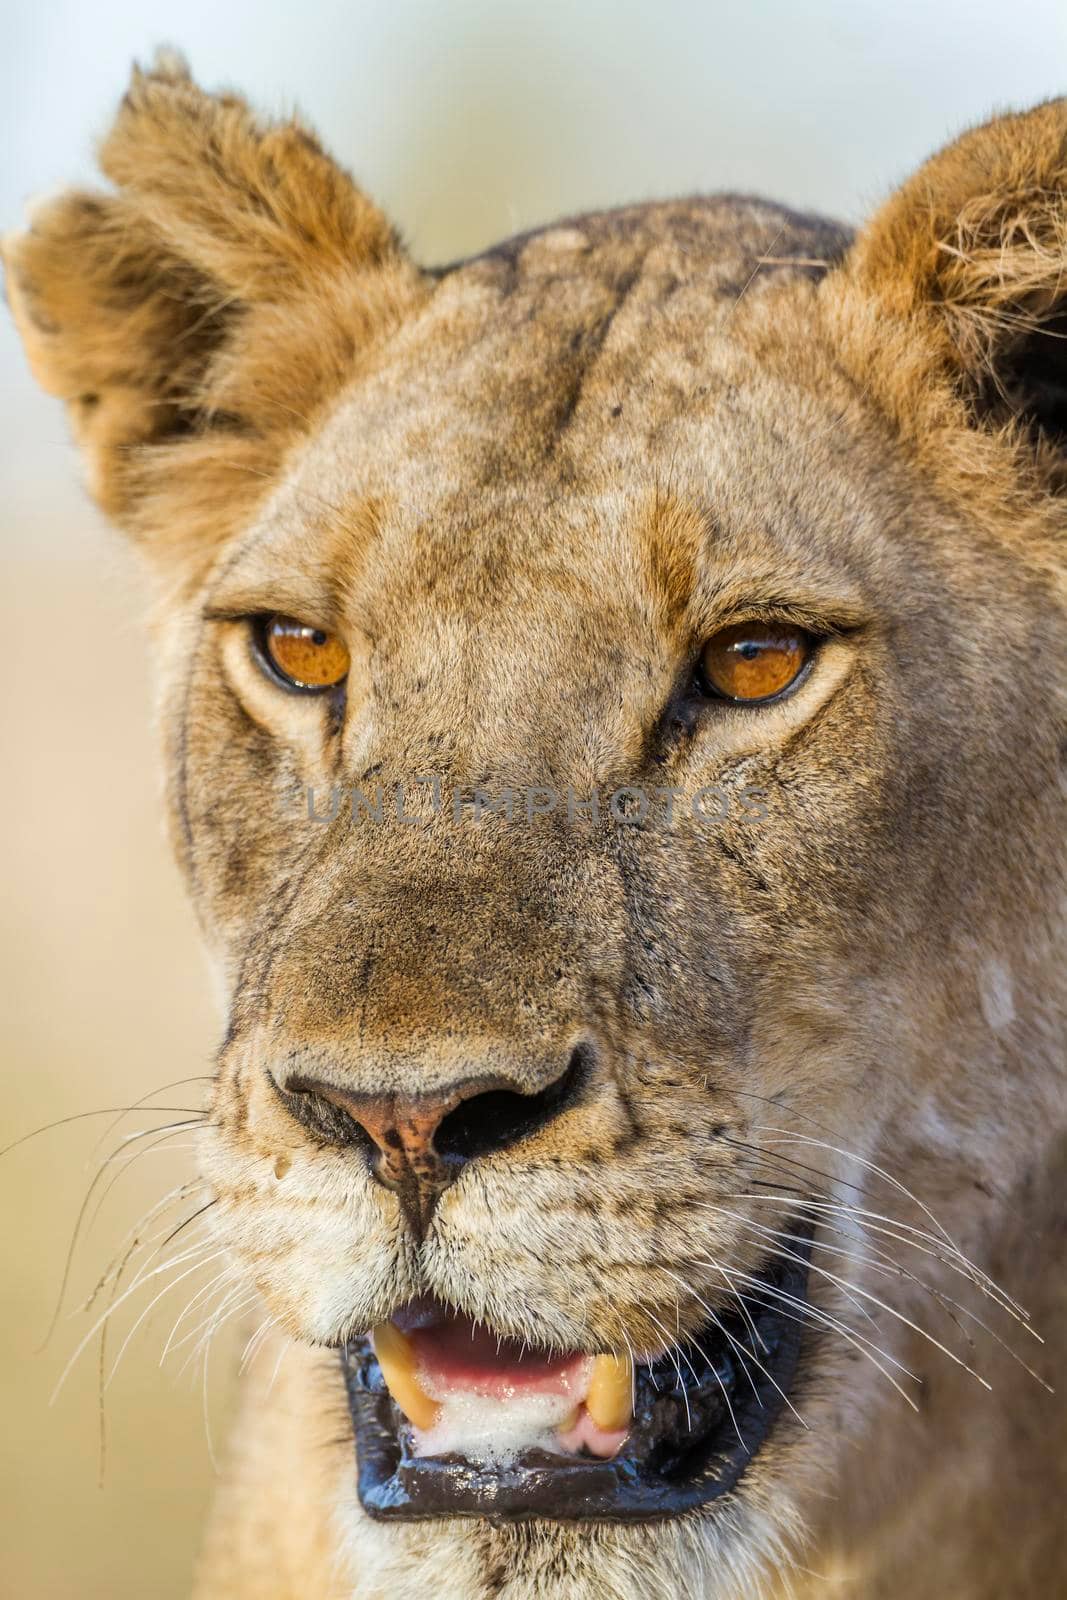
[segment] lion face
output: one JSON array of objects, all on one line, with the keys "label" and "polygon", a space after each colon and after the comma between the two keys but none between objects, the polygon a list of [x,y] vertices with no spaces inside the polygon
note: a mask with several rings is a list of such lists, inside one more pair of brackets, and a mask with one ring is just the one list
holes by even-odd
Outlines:
[{"label": "lion face", "polygon": [[[345,188],[347,262],[324,214],[267,284],[256,284],[241,197],[289,151],[309,210],[328,165],[304,134],[263,131],[168,70],[137,84],[104,159],[121,197],[68,203],[13,256],[12,277],[42,363],[61,360],[106,504],[156,546],[169,581],[156,615],[173,836],[230,1002],[203,1159],[213,1226],[292,1338],[336,1350],[356,1429],[362,1505],[372,1515],[619,1524],[620,1549],[671,1552],[694,1513],[710,1547],[753,1576],[835,1482],[840,1429],[864,1437],[931,1321],[922,1292],[1008,1307],[977,1261],[986,1217],[972,1178],[996,1194],[1038,1131],[1015,1125],[1006,1063],[1056,1103],[1037,1028],[1023,1065],[1012,1042],[1051,983],[1062,878],[1062,580],[1055,562],[1058,415],[1013,342],[1016,402],[1041,437],[1003,423],[992,332],[980,355],[929,308],[942,259],[901,248],[907,190],[851,249],[837,230],[754,201],[686,201],[582,218],[433,276],[414,273],[362,197]],[[146,377],[109,377],[106,334],[73,355],[42,262],[58,236],[118,230],[111,203],[144,220],[137,338],[165,347],[154,280],[181,281],[202,331],[179,383],[154,375],[152,417],[135,411]],[[244,165],[226,194],[175,196],[173,143],[221,122]],[[249,309],[226,312],[209,286],[233,276]],[[133,130],[150,109],[160,147],[132,154]],[[985,136],[1013,149],[1021,134],[1006,121]]]}]

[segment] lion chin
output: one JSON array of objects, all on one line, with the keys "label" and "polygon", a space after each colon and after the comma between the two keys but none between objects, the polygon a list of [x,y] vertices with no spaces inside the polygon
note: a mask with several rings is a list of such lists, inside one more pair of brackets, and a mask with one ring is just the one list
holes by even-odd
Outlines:
[{"label": "lion chin", "polygon": [[933,157],[858,233],[751,197],[698,197],[576,217],[433,271],[414,264],[387,220],[299,122],[264,123],[235,94],[208,95],[167,55],[135,76],[99,156],[109,189],[61,194],[4,246],[9,301],[39,382],[66,402],[95,497],[141,552],[149,578],[171,835],[226,998],[227,1024],[197,1137],[200,1179],[160,1205],[174,1264],[224,1259],[220,1293],[256,1307],[255,1353],[197,1577],[199,1599],[815,1600],[988,1600],[1067,1593],[1060,1509],[1067,1492],[1064,1295],[1067,528],[1067,101],[992,120]]}]

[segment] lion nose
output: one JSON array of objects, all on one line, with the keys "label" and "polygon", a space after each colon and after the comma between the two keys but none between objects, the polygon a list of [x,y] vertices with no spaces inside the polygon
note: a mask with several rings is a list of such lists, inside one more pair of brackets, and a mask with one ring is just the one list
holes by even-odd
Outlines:
[{"label": "lion nose", "polygon": [[471,1077],[427,1095],[357,1093],[327,1081],[298,1076],[288,1077],[281,1092],[292,1113],[313,1132],[339,1147],[362,1147],[376,1181],[397,1193],[416,1231],[423,1234],[441,1195],[472,1159],[514,1146],[534,1134],[579,1100],[587,1076],[588,1055],[584,1046],[574,1049],[563,1071],[543,1089],[535,1093],[524,1092],[505,1076]]}]

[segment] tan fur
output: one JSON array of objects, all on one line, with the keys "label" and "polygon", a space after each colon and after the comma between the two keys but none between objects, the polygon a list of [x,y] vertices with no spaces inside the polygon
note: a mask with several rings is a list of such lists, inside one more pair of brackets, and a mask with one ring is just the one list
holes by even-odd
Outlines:
[{"label": "tan fur", "polygon": [[[1060,101],[969,133],[907,183],[851,246],[840,229],[751,199],[692,199],[576,218],[438,274],[413,267],[382,217],[298,125],[260,125],[235,96],[206,97],[172,60],[136,78],[100,158],[114,192],[60,197],[7,245],[8,294],[41,383],[67,400],[98,498],[137,539],[157,575],[162,720],[174,841],[231,1002],[202,1159],[214,1227],[276,1321],[277,1354],[253,1372],[197,1584],[199,1600],[611,1599],[847,1595],[853,1600],[1002,1600],[1065,1590],[1063,1410],[1004,1348],[1054,1376],[1063,1364],[1065,729],[1063,449],[1017,416],[1019,343],[1062,313],[1067,204],[1067,106]],[[690,1518],[647,1526],[372,1524],[361,1512],[334,1344],[430,1289],[506,1333],[596,1351],[694,1332],[727,1296],[722,1272],[758,1267],[789,1211],[767,1211],[761,1183],[865,1207],[852,1240],[819,1234],[812,1303],[922,1379],[915,1415],[853,1340],[827,1331],[811,1340],[788,1412],[733,1493]],[[353,1153],[320,1146],[285,1111],[267,1078],[296,1068],[351,1092],[439,1089],[471,1069],[541,1089],[591,1032],[597,1069],[582,1101],[521,1145],[479,1160],[445,1194],[423,1243]],[[685,702],[685,664],[725,620],[786,615],[828,636],[809,679],[781,703],[746,712]],[[723,788],[730,814],[709,830],[683,809],[672,824],[435,814],[414,778],[432,773],[467,799],[508,786]],[[344,718],[270,684],[249,653],[247,614],[280,610],[344,633],[354,659]],[[310,824],[303,791],[405,783],[420,823]],[[932,1220],[1028,1308],[1045,1350],[947,1263]],[[989,1393],[918,1331],[928,1330],[993,1384]],[[749,787],[765,791],[765,819],[739,804]]]}]

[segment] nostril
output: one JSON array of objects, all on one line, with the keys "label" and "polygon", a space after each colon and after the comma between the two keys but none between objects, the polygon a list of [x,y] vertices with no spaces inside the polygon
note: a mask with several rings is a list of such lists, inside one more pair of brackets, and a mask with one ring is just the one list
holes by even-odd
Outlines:
[{"label": "nostril", "polygon": [[292,1115],[314,1136],[332,1145],[357,1147],[369,1155],[374,1151],[374,1143],[364,1127],[345,1107],[340,1098],[334,1096],[321,1084],[298,1077],[287,1079],[284,1088],[276,1084],[276,1091]]},{"label": "nostril", "polygon": [[443,1159],[461,1162],[505,1148],[534,1133],[578,1101],[587,1081],[591,1064],[589,1048],[580,1045],[573,1050],[566,1071],[545,1089],[535,1094],[499,1089],[489,1090],[465,1099],[440,1121],[433,1136],[434,1150]]}]

